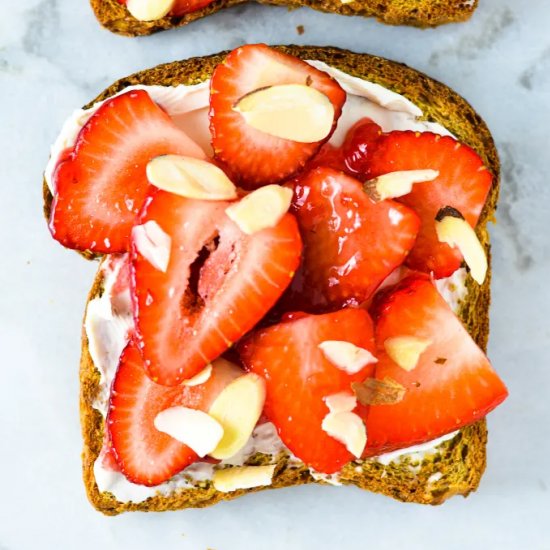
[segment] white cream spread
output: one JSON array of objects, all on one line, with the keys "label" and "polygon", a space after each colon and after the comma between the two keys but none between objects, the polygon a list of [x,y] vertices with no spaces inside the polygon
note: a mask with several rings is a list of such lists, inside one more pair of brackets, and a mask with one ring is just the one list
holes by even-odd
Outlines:
[{"label": "white cream spread", "polygon": [[[112,256],[103,263],[104,285],[103,295],[89,302],[85,323],[91,358],[101,375],[99,394],[93,406],[106,416],[110,387],[115,374],[119,357],[127,341],[127,333],[133,326],[129,291],[113,296],[113,285],[123,264],[124,257]],[[401,130],[428,131],[444,135],[451,135],[444,127],[436,123],[419,120],[423,112],[406,98],[379,85],[346,74],[319,61],[309,61],[310,64],[332,75],[342,86],[348,95],[336,129],[330,141],[335,146],[341,145],[348,130],[358,119],[369,117],[382,127],[383,131]],[[144,89],[171,116],[175,123],[202,147],[207,154],[211,154],[210,138],[208,122],[209,80],[193,86],[133,86],[122,90],[119,94],[134,89]],[[202,481],[211,480],[216,465],[204,462],[195,463],[167,482],[154,487],[146,487],[131,483],[120,473],[104,468],[101,454],[94,466],[95,477],[100,492],[109,491],[120,501],[140,502],[157,494],[169,494],[177,490],[193,487]],[[221,465],[242,465],[253,455],[259,452],[271,456],[273,462],[281,451],[289,454],[292,462],[299,463],[282,443],[273,424],[265,423],[256,427],[248,443],[235,457],[222,461]],[[52,177],[59,158],[66,149],[73,146],[80,130],[102,103],[98,102],[91,109],[75,111],[65,123],[51,150],[51,156],[45,172],[45,179],[53,192]],[[451,277],[436,283],[445,300],[456,310],[460,301],[465,295],[465,270],[459,270]],[[386,454],[374,459],[385,465],[411,455],[418,457],[436,453],[438,444],[454,436],[456,432],[443,438],[415,447]],[[338,475],[327,476],[313,471],[312,477],[339,485]]]}]

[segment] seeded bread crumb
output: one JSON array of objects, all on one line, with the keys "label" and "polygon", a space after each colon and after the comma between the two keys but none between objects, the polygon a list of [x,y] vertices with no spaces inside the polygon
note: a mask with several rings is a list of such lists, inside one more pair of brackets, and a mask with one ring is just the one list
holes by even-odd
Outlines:
[{"label": "seeded bread crumb", "polygon": [[[490,266],[490,246],[486,225],[494,216],[499,186],[499,161],[492,138],[483,120],[466,101],[448,87],[404,65],[378,57],[331,48],[284,46],[277,49],[298,57],[323,61],[352,75],[378,83],[407,97],[424,111],[425,118],[442,124],[460,140],[475,149],[494,176],[494,182],[476,231],[487,253]],[[437,453],[416,464],[411,457],[385,466],[373,460],[346,465],[341,475],[342,483],[384,494],[402,501],[426,504],[439,504],[454,495],[466,496],[477,488],[486,465],[486,422],[482,420],[461,430],[454,438],[443,443]],[[104,422],[102,416],[91,406],[99,389],[99,375],[89,354],[85,331],[82,340],[80,409],[84,442],[83,461],[84,480],[90,501],[100,511],[108,515],[134,510],[149,511],[173,510],[191,507],[203,507],[259,490],[265,487],[220,494],[208,481],[196,488],[181,490],[170,495],[153,497],[141,503],[120,503],[109,493],[100,493],[95,482],[93,466],[102,446]],[[212,56],[171,63],[140,72],[117,81],[89,104],[108,97],[130,85],[141,84],[175,85],[197,83],[209,78],[214,68],[226,54]],[[469,276],[467,282],[468,294],[461,307],[460,316],[469,332],[481,348],[485,350],[489,331],[490,268],[486,280],[480,287]],[[268,489],[315,482],[304,465],[290,464],[285,456],[281,456],[276,467],[273,483]],[[88,301],[102,293],[102,277],[98,273]],[[49,215],[51,195],[44,186],[45,214]],[[267,457],[258,455],[252,459],[255,463],[264,463]]]},{"label": "seeded bread crumb", "polygon": [[[426,28],[448,23],[465,21],[469,19],[477,6],[477,0],[348,0],[344,1],[340,0],[257,0],[261,4],[280,5],[296,8],[306,6],[320,11],[345,15],[354,15],[368,17],[375,17],[381,22],[393,25],[408,25]],[[90,0],[96,17],[103,26],[113,32],[128,36],[146,35],[185,25],[195,20],[214,13],[221,9],[245,3],[249,0],[216,0],[210,5],[182,17],[168,17],[152,22],[137,21],[118,0]]]}]

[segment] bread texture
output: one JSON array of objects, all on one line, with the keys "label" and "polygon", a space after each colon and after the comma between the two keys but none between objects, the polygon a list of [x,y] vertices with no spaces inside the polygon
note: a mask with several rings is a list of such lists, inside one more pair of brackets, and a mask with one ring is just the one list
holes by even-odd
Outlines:
[{"label": "bread texture", "polygon": [[[375,17],[383,23],[394,25],[408,25],[426,28],[448,23],[465,21],[469,19],[477,6],[478,0],[320,0],[256,0],[260,3],[295,8],[306,6],[320,11],[351,16]],[[210,5],[181,17],[166,17],[157,21],[145,22],[135,19],[122,4],[115,0],[90,0],[94,12],[99,22],[110,31],[127,36],[147,35],[172,28],[179,27],[228,7],[243,4],[249,0],[216,0]]]},{"label": "bread texture", "polygon": [[[422,109],[426,119],[441,123],[461,141],[469,145],[479,154],[494,177],[491,191],[476,230],[490,261],[490,247],[487,224],[494,216],[499,188],[499,160],[490,132],[481,118],[465,100],[446,86],[404,65],[378,57],[331,48],[282,46],[280,50],[303,59],[320,60],[351,75],[377,83],[408,98]],[[415,462],[413,455],[385,466],[375,460],[352,462],[343,469],[340,478],[341,483],[384,494],[402,501],[437,505],[454,495],[467,495],[476,489],[485,468],[487,433],[485,419],[464,428],[453,438],[441,444],[436,454]],[[95,481],[93,466],[103,444],[104,422],[102,415],[91,406],[99,391],[100,376],[89,353],[87,337],[84,330],[82,339],[80,412],[84,442],[83,461],[84,480],[90,501],[100,511],[108,515],[134,510],[149,511],[171,510],[212,505],[221,500],[232,499],[263,488],[276,488],[316,482],[305,466],[290,462],[286,456],[279,456],[272,486],[226,493],[217,492],[210,482],[201,482],[194,488],[180,490],[167,496],[158,495],[140,503],[120,503],[112,494],[99,491]],[[116,82],[86,106],[105,99],[130,85],[162,85],[195,84],[210,77],[215,66],[222,61],[226,53],[162,65],[126,77]],[[480,347],[486,349],[489,330],[490,270],[482,286],[467,278],[467,295],[458,313],[469,332]],[[87,301],[100,296],[103,290],[103,275],[99,271]],[[51,195],[45,186],[45,214],[49,214]],[[258,454],[249,463],[262,464],[268,457]]]}]

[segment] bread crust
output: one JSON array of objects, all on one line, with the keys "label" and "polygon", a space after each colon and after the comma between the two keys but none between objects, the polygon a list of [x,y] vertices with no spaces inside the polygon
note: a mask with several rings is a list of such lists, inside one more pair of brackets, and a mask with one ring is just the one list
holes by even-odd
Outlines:
[{"label": "bread crust", "polygon": [[[487,253],[490,266],[490,247],[487,224],[494,216],[499,188],[499,161],[493,140],[483,120],[463,98],[446,86],[405,65],[374,56],[332,48],[287,46],[278,46],[280,50],[298,57],[323,61],[352,75],[380,84],[405,96],[422,109],[426,119],[441,123],[460,140],[476,150],[495,179],[476,231]],[[436,457],[427,457],[421,464],[411,464],[411,458],[386,466],[374,461],[348,464],[342,472],[340,482],[390,496],[401,501],[425,504],[439,504],[451,496],[458,494],[465,496],[476,489],[485,468],[487,433],[485,419],[464,428],[452,439],[442,444]],[[120,503],[109,493],[100,493],[95,482],[93,465],[102,448],[104,419],[92,404],[99,390],[99,374],[89,354],[87,337],[84,329],[82,337],[80,412],[84,442],[83,461],[83,474],[89,500],[98,510],[108,515],[134,510],[157,511],[208,506],[222,500],[232,499],[254,491],[316,482],[305,467],[291,464],[282,455],[278,461],[272,486],[226,493],[217,492],[208,481],[196,488],[183,490],[167,496],[155,496],[141,503]],[[226,54],[222,54],[165,64],[120,79],[90,102],[89,106],[135,84],[160,85],[194,84],[205,80]],[[459,314],[469,332],[481,348],[486,350],[489,328],[490,282],[491,268],[483,285],[477,285],[469,276],[467,282],[468,293]],[[88,302],[101,294],[103,282],[99,271],[88,297]],[[45,214],[49,216],[50,194],[45,186]],[[254,458],[259,463],[266,458]]]},{"label": "bread crust", "polygon": [[[393,25],[407,25],[425,28],[453,22],[460,22],[468,20],[477,6],[478,0],[467,2],[463,0],[357,0],[347,3],[337,0],[255,0],[259,3],[273,5],[282,5],[291,8],[306,6],[324,12],[377,18],[381,22]],[[89,0],[94,12],[101,25],[113,32],[127,36],[147,35],[172,28],[183,26],[197,19],[207,16],[225,8],[245,3],[249,0],[216,0],[210,5],[181,17],[166,17],[157,21],[147,22],[139,21],[130,15],[126,7],[115,0]]]}]

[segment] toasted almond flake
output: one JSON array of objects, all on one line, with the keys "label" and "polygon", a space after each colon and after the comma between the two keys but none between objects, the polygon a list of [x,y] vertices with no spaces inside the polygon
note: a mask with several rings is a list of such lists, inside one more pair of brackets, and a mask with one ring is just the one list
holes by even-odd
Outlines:
[{"label": "toasted almond flake", "polygon": [[431,344],[431,340],[413,336],[399,336],[386,339],[384,343],[384,347],[390,358],[402,368],[407,371],[413,370],[416,366],[421,355]]},{"label": "toasted almond flake", "polygon": [[257,422],[262,412],[265,400],[265,380],[252,372],[237,378],[225,387],[213,402],[208,412],[223,427],[224,433],[216,448],[210,453],[213,458],[220,459],[230,458],[243,448],[248,441]]},{"label": "toasted almond flake", "polygon": [[165,17],[171,10],[174,4],[174,0],[128,0],[127,5],[127,9],[133,17],[141,21],[154,21]]},{"label": "toasted almond flake", "polygon": [[343,411],[345,412],[329,412],[324,418],[322,422],[322,429],[330,436],[345,445],[348,451],[357,458],[361,457],[367,441],[366,428],[361,418],[356,413]]},{"label": "toasted almond flake", "polygon": [[171,243],[171,237],[163,231],[156,221],[150,220],[144,224],[135,226],[132,230],[132,239],[137,251],[157,269],[163,272],[166,272],[170,259]]},{"label": "toasted almond flake", "polygon": [[329,341],[320,342],[318,346],[327,360],[339,369],[351,374],[356,374],[366,366],[377,362],[378,360],[371,352],[346,341]]},{"label": "toasted almond flake", "polygon": [[215,471],[212,479],[214,487],[217,491],[224,492],[232,492],[241,489],[247,489],[260,486],[271,485],[275,469],[275,465],[267,465],[265,466],[253,466],[231,467]]},{"label": "toasted almond flake", "polygon": [[237,192],[235,186],[222,170],[210,162],[190,157],[174,155],[163,155],[153,159],[148,163],[146,171],[149,182],[161,189],[187,198],[203,200],[229,200],[237,198]]},{"label": "toasted almond flake", "polygon": [[335,394],[330,395],[324,398],[324,400],[330,412],[334,413],[341,412],[349,412],[354,410],[357,405],[357,400],[356,396],[348,392],[340,392]]},{"label": "toasted almond flake", "polygon": [[411,192],[414,184],[416,183],[432,181],[439,176],[439,172],[435,170],[427,169],[423,170],[418,170],[398,171],[382,175],[367,181],[364,185],[364,190],[375,203],[384,200],[403,196]]},{"label": "toasted almond flake", "polygon": [[283,84],[260,89],[243,96],[232,108],[243,116],[247,124],[258,130],[276,137],[302,143],[314,143],[325,139],[331,132],[334,122],[334,108],[328,97],[311,86],[300,84]]},{"label": "toasted almond flake", "polygon": [[210,364],[205,367],[205,368],[192,378],[183,381],[181,384],[190,387],[200,385],[206,382],[210,377],[212,373],[212,365]]},{"label": "toasted almond flake", "polygon": [[485,251],[474,230],[458,210],[451,207],[444,207],[437,213],[435,225],[437,236],[439,241],[458,248],[470,270],[472,276],[478,284],[482,284],[485,279],[488,267],[487,257]]},{"label": "toasted almond flake", "polygon": [[353,383],[352,388],[356,395],[358,402],[365,406],[372,405],[390,405],[400,402],[403,398],[406,392],[405,387],[389,377],[385,377],[382,381],[374,378],[369,378],[359,383]]},{"label": "toasted almond flake", "polygon": [[245,233],[249,235],[270,227],[275,227],[288,211],[292,199],[293,193],[291,189],[277,185],[271,184],[260,188],[247,195],[239,201],[229,206],[225,211],[229,218]]},{"label": "toasted almond flake", "polygon": [[199,457],[203,457],[212,452],[216,447],[223,436],[223,428],[218,421],[213,418],[208,414],[202,411],[181,406],[175,406],[162,411],[154,418],[154,424],[156,429],[183,443],[192,449]]}]

